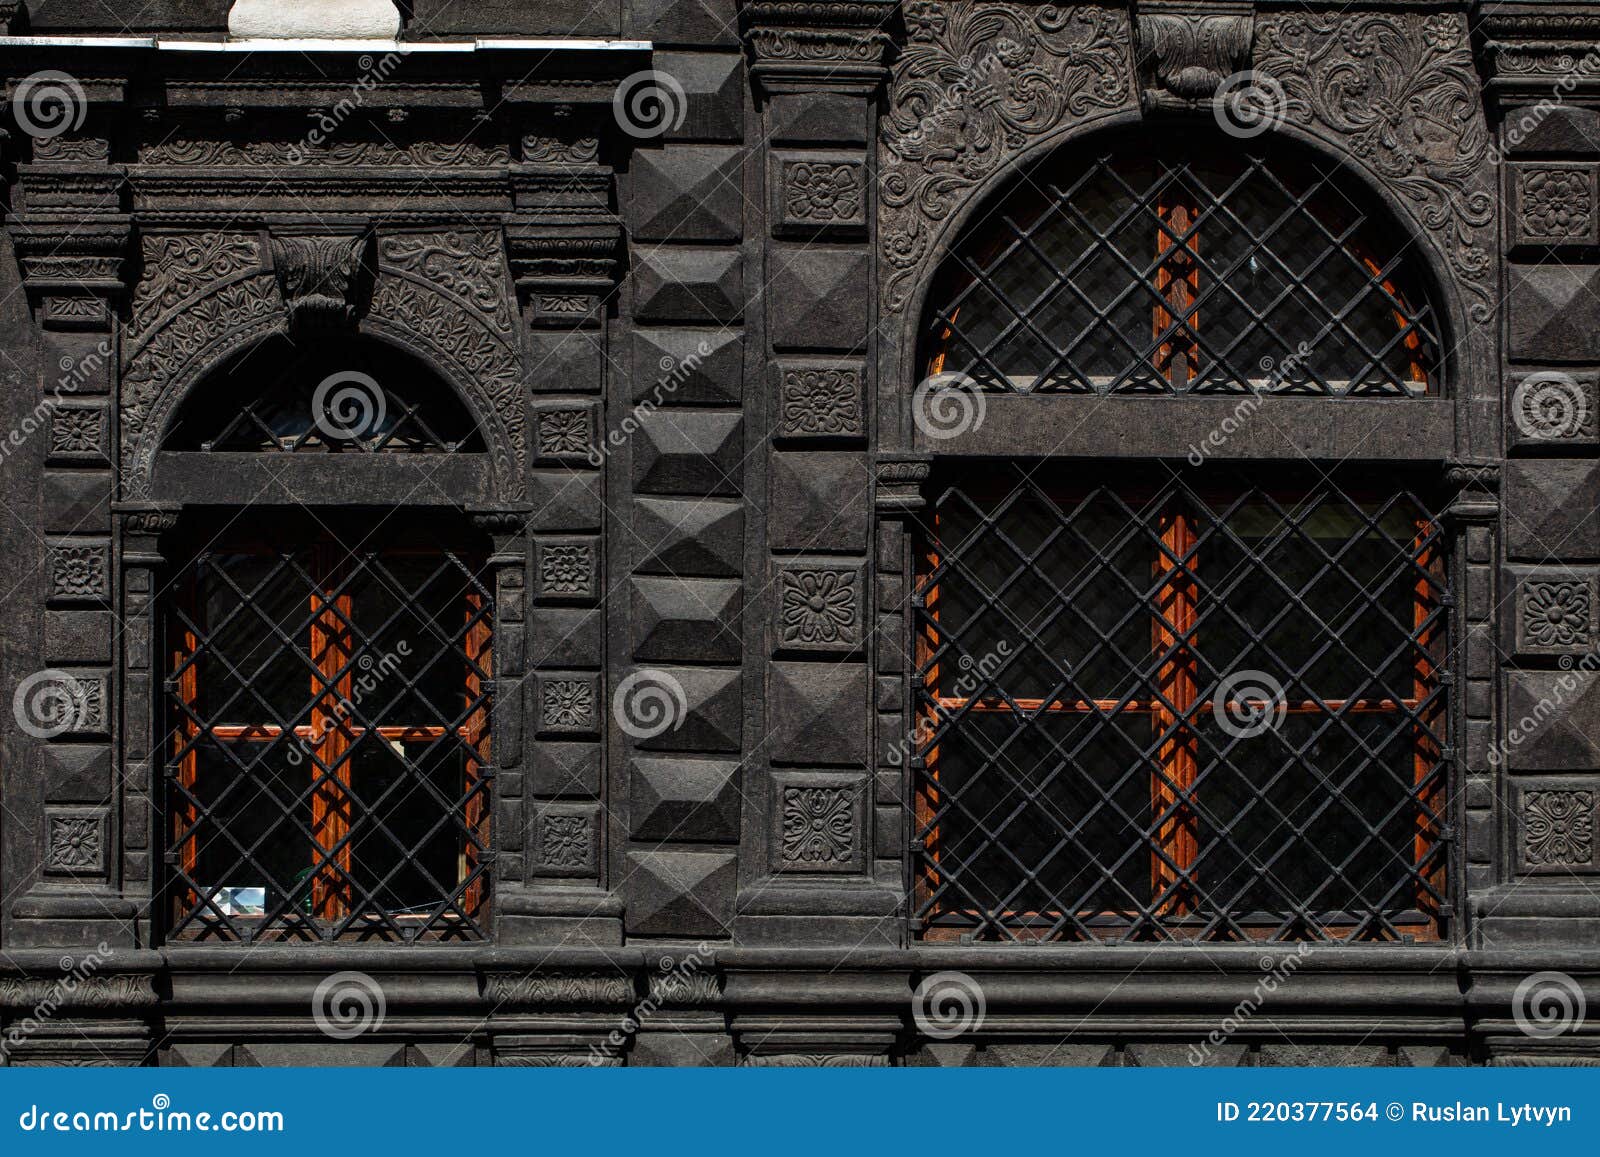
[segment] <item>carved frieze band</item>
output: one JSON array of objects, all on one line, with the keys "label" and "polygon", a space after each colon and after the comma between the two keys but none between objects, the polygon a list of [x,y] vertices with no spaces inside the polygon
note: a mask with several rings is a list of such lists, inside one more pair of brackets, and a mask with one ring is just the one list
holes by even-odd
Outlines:
[{"label": "carved frieze band", "polygon": [[[143,271],[132,295],[120,405],[124,497],[144,498],[162,429],[191,380],[224,353],[286,327],[285,295],[267,264],[261,239],[254,233],[210,233],[145,236],[142,240]],[[462,383],[485,421],[485,434],[497,473],[505,487],[515,489],[528,448],[508,269],[499,233],[488,230],[389,235],[379,243],[378,276],[366,319],[374,328],[436,363]]]}]

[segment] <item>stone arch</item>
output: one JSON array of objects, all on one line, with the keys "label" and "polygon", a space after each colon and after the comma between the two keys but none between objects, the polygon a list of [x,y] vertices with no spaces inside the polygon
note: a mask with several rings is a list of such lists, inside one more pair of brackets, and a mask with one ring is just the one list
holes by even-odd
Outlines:
[{"label": "stone arch", "polygon": [[[167,428],[186,396],[237,350],[288,330],[287,310],[257,234],[150,235],[143,239],[144,269],[131,301],[119,394],[121,487],[124,498],[147,498],[155,457]],[[403,235],[383,239],[372,301],[357,330],[403,349],[429,366],[457,392],[482,429],[501,499],[518,496],[526,461],[526,419],[508,273],[497,233],[488,232]]]}]

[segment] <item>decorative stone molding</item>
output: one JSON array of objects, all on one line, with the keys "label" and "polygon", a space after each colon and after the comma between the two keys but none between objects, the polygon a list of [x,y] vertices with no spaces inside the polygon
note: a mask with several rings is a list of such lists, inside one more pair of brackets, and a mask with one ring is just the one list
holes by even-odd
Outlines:
[{"label": "decorative stone molding", "polygon": [[931,474],[931,456],[885,456],[878,459],[875,465],[876,484],[875,503],[879,513],[909,513],[922,509],[927,503],[921,491]]},{"label": "decorative stone molding", "polygon": [[126,290],[122,278],[131,229],[127,218],[112,214],[28,214],[13,221],[9,228],[27,291],[38,307],[41,324],[47,329],[108,331],[111,324],[111,303]]},{"label": "decorative stone molding", "polygon": [[1095,6],[1029,8],[1014,4],[914,0],[906,5],[907,44],[894,65],[887,111],[880,125],[881,146],[879,226],[886,267],[882,303],[889,312],[901,311],[923,278],[918,270],[932,255],[938,232],[976,188],[1040,139],[1070,125],[1127,107],[1131,104],[1130,29],[1126,12]]},{"label": "decorative stone molding", "polygon": [[1490,96],[1508,104],[1552,96],[1559,82],[1563,98],[1592,103],[1600,83],[1600,69],[1593,66],[1593,50],[1600,37],[1600,8],[1550,4],[1547,0],[1527,0],[1520,2],[1502,2],[1478,5],[1474,11],[1475,26],[1482,38],[1480,54]]},{"label": "decorative stone molding", "polygon": [[69,973],[54,979],[43,977],[0,977],[0,1007],[11,1009],[29,1009],[47,1003],[63,1007],[106,1009],[126,1007],[148,1008],[158,1003],[152,974],[132,974],[76,976]]},{"label": "decorative stone molding", "polygon": [[894,5],[853,0],[748,0],[741,9],[741,25],[755,60],[751,72],[758,81],[777,76],[787,79],[810,78],[834,84],[849,80],[877,83],[883,75],[882,61],[891,41],[879,26],[893,14]]},{"label": "decorative stone molding", "polygon": [[335,328],[349,325],[354,320],[355,308],[354,291],[366,242],[365,233],[339,235],[274,235],[271,240],[272,263],[288,310],[290,328]]},{"label": "decorative stone molding", "polygon": [[628,1007],[636,998],[634,982],[630,976],[614,973],[517,974],[489,973],[483,978],[483,995],[492,1005],[531,1006],[600,1005],[610,1007]]},{"label": "decorative stone molding", "polygon": [[748,1054],[741,1060],[744,1067],[888,1067],[889,1060],[887,1054],[843,1053],[783,1053],[779,1054]]},{"label": "decorative stone molding", "polygon": [[228,17],[229,36],[238,39],[393,39],[398,37],[402,22],[400,13],[391,0],[235,0]]},{"label": "decorative stone molding", "polygon": [[1473,321],[1485,327],[1494,315],[1495,186],[1489,143],[1464,13],[1378,12],[1355,10],[1341,14],[1268,13],[1257,16],[1254,69],[1283,88],[1282,119],[1324,138],[1360,162],[1413,213],[1449,263]]},{"label": "decorative stone molding", "polygon": [[1138,0],[1135,15],[1143,102],[1146,108],[1192,108],[1208,104],[1226,77],[1248,68],[1253,32],[1253,4],[1248,0]]}]

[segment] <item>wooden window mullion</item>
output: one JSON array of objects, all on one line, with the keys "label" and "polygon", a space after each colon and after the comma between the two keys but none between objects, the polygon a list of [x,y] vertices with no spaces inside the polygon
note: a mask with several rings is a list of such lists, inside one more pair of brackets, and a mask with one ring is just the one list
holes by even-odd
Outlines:
[{"label": "wooden window mullion", "polygon": [[351,907],[351,849],[348,837],[351,825],[350,764],[351,734],[344,721],[342,704],[349,701],[351,686],[348,626],[352,608],[349,592],[339,593],[333,564],[335,546],[326,546],[315,552],[316,578],[324,587],[312,593],[311,652],[317,671],[312,677],[314,699],[311,716],[312,747],[321,766],[312,768],[319,781],[312,797],[313,835],[320,852],[313,876],[312,912],[317,918],[338,919],[348,914]]},{"label": "wooden window mullion", "polygon": [[1167,915],[1183,915],[1193,908],[1193,886],[1188,880],[1198,852],[1198,834],[1195,813],[1184,797],[1193,790],[1198,770],[1198,740],[1191,724],[1198,691],[1197,659],[1193,647],[1197,614],[1194,551],[1197,539],[1193,519],[1187,512],[1174,509],[1160,516],[1161,544],[1153,567],[1158,584],[1152,620],[1152,649],[1157,656],[1167,656],[1159,665],[1157,680],[1158,696],[1152,701],[1152,734],[1160,741],[1151,786],[1152,821],[1156,824],[1155,847],[1151,855],[1151,889],[1156,912]]}]

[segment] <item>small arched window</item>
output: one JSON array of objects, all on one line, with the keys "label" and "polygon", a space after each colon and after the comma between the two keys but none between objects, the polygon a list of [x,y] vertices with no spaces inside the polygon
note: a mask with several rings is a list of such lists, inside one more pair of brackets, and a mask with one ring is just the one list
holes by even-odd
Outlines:
[{"label": "small arched window", "polygon": [[1238,141],[1217,139],[1158,154],[1114,144],[1094,154],[1055,158],[1027,174],[1015,188],[971,223],[943,264],[929,298],[922,362],[928,374],[961,374],[992,390],[1122,393],[1259,392],[1334,395],[1412,396],[1437,393],[1441,353],[1438,326],[1402,241],[1385,230],[1371,207],[1332,166],[1243,151]]}]

